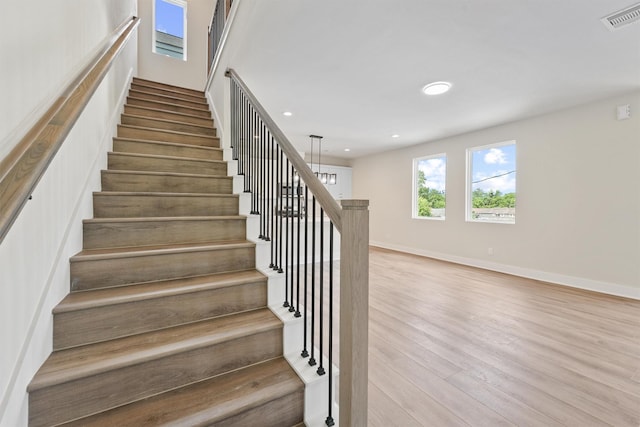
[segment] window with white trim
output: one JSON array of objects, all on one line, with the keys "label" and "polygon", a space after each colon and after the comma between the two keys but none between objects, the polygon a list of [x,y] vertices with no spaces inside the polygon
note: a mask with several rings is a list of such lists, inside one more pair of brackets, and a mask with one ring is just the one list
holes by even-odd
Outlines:
[{"label": "window with white trim", "polygon": [[516,207],[516,140],[467,149],[467,221],[502,223],[515,223]]},{"label": "window with white trim", "polygon": [[414,159],[413,174],[413,203],[412,218],[445,219],[446,199],[446,165],[447,161],[446,154],[438,154]]},{"label": "window with white trim", "polygon": [[187,56],[186,42],[187,38],[187,0],[154,0],[154,17],[152,51],[155,53],[180,59],[187,61]]}]

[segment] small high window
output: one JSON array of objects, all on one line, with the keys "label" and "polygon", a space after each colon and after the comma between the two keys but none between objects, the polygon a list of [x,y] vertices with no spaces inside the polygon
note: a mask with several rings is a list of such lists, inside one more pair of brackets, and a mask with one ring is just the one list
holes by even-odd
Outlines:
[{"label": "small high window", "polygon": [[467,149],[467,220],[480,222],[515,223],[516,207],[516,145],[515,140],[501,143]]},{"label": "small high window", "polygon": [[185,60],[187,59],[186,44],[186,32],[187,4],[186,0],[154,0],[154,10],[153,51],[155,53]]},{"label": "small high window", "polygon": [[414,159],[413,212],[413,218],[445,219],[446,197],[446,167],[447,159],[445,154],[438,154]]}]

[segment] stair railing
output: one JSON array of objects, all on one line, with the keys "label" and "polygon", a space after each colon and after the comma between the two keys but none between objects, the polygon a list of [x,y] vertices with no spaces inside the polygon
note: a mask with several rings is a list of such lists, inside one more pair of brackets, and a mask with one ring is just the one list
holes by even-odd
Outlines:
[{"label": "stair railing", "polygon": [[215,58],[221,43],[223,37],[224,29],[230,10],[233,0],[216,0],[214,8],[214,12],[212,18],[208,31],[208,62],[207,60],[208,73],[210,73],[214,63]]},{"label": "stair railing", "polygon": [[119,27],[96,55],[88,66],[82,70],[74,81],[68,85],[51,106],[7,156],[0,161],[0,243],[4,238],[29,199],[36,186],[106,74],[140,21],[139,17],[132,17]]},{"label": "stair railing", "polygon": [[[328,375],[328,401],[326,425],[331,426],[335,424],[333,375],[334,357],[334,330],[339,326],[339,422],[344,426],[365,426],[367,422],[368,342],[368,263],[369,221],[367,200],[342,200],[340,207],[324,186],[235,71],[229,69],[226,74],[230,79],[231,116],[231,146],[233,159],[237,161],[238,172],[243,178],[245,192],[251,194],[251,214],[259,215],[259,238],[269,243],[271,256],[269,267],[283,275],[285,280],[285,297],[282,303],[293,317],[303,317],[300,357],[307,359],[308,365],[316,367],[316,375]],[[334,292],[336,284],[334,259],[337,238],[336,233],[340,233],[339,299]],[[335,306],[339,303],[339,325],[335,324]]]}]

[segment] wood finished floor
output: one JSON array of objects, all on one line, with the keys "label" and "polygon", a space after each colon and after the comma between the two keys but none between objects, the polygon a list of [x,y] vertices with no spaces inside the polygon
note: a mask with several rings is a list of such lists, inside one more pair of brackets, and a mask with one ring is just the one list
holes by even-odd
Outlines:
[{"label": "wood finished floor", "polygon": [[608,296],[372,247],[370,255],[369,402],[369,426],[631,426],[640,427],[640,301]]}]

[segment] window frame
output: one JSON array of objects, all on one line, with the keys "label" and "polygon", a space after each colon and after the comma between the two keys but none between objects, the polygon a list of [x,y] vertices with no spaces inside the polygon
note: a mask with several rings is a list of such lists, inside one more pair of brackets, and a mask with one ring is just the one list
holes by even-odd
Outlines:
[{"label": "window frame", "polygon": [[473,206],[473,182],[473,154],[474,152],[507,146],[515,145],[515,163],[516,183],[515,187],[516,201],[517,206],[518,189],[517,186],[517,141],[514,139],[478,146],[470,147],[466,149],[466,183],[465,218],[465,222],[480,223],[499,224],[514,225],[516,222],[517,210],[512,221],[481,220],[473,218],[472,212]]},{"label": "window frame", "polygon": [[[187,62],[187,36],[188,32],[187,23],[187,10],[188,0],[153,0],[152,5],[152,53],[166,57],[184,61]],[[181,7],[183,11],[183,45],[182,58],[180,58],[162,53],[157,52],[156,23],[156,1],[161,1]]]},{"label": "window frame", "polygon": [[[411,215],[412,219],[425,220],[431,220],[442,221],[446,220],[446,192],[448,167],[447,169],[448,160],[446,153],[437,153],[439,154],[428,155],[415,158],[413,160],[412,189],[412,210]],[[444,215],[435,217],[431,216],[422,216],[418,215],[418,194],[419,190],[417,181],[419,172],[418,165],[421,161],[432,159],[439,159],[440,158],[445,158],[445,191],[444,189],[445,197],[445,211]]]}]

